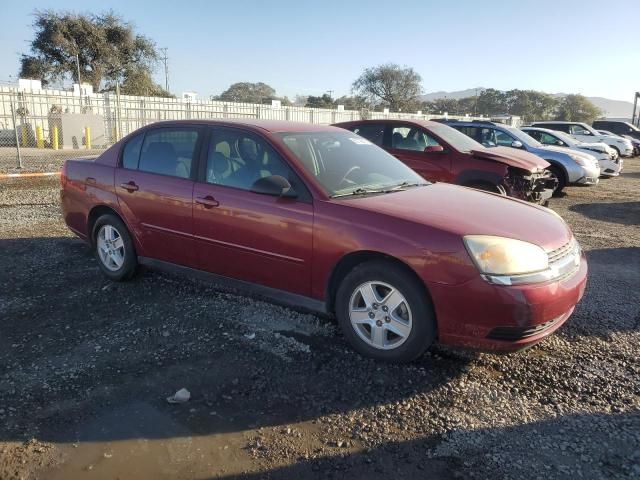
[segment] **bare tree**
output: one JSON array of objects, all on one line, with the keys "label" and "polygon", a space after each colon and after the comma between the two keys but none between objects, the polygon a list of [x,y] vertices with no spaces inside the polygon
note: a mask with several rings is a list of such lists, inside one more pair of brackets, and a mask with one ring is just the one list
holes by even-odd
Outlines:
[{"label": "bare tree", "polygon": [[366,98],[372,103],[382,103],[393,111],[410,110],[416,108],[419,102],[419,96],[422,92],[421,81],[421,76],[410,67],[402,67],[396,64],[389,63],[365,69],[359,78],[353,83],[352,88],[354,92]]}]

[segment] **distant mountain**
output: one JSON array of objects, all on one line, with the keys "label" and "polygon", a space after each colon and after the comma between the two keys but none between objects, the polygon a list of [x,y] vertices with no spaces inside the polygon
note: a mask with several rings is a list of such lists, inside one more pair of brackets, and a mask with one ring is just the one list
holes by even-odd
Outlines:
[{"label": "distant mountain", "polygon": [[[587,97],[590,101],[604,112],[604,116],[608,118],[631,118],[633,107],[633,103],[631,102],[609,99],[601,97]],[[464,90],[454,91],[449,92],[445,91],[432,92],[421,96],[421,100],[430,101],[443,98],[454,99],[459,99],[473,96],[482,91],[485,87],[477,87]],[[556,93],[550,95],[560,98],[566,96],[566,93]]]}]

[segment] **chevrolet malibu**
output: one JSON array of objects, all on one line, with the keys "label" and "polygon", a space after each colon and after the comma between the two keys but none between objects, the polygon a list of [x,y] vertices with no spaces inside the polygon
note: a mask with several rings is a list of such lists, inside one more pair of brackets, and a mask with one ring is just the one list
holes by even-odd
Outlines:
[{"label": "chevrolet malibu", "polygon": [[546,208],[514,199],[444,183],[430,184],[401,162],[363,137],[336,127],[254,120],[228,121],[177,121],[152,124],[128,135],[94,160],[66,160],[61,177],[61,198],[65,221],[71,230],[91,245],[103,274],[115,281],[127,280],[143,265],[204,276],[275,301],[336,316],[348,342],[361,354],[383,360],[401,362],[419,357],[433,342],[493,351],[513,351],[532,345],[558,329],[568,319],[584,292],[588,264],[568,226],[559,216]]}]

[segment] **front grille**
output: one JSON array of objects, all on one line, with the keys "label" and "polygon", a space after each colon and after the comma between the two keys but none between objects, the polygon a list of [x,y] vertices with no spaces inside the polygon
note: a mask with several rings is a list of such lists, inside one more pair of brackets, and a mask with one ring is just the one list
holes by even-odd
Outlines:
[{"label": "front grille", "polygon": [[515,341],[531,337],[540,334],[554,326],[563,316],[560,316],[544,323],[532,326],[522,327],[511,326],[497,327],[491,330],[487,336],[488,339],[507,341]]},{"label": "front grille", "polygon": [[557,262],[561,260],[565,257],[573,252],[574,246],[574,242],[573,240],[559,248],[548,252],[548,261],[550,265]]}]

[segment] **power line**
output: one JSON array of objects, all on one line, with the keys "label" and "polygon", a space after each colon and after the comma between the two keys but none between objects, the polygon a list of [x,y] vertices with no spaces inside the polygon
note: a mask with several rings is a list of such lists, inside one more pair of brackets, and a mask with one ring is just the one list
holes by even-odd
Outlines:
[{"label": "power line", "polygon": [[165,78],[165,89],[168,93],[169,91],[169,71],[168,62],[167,49],[168,48],[164,47],[159,49],[162,51],[163,55],[160,59],[162,60],[164,64]]}]

